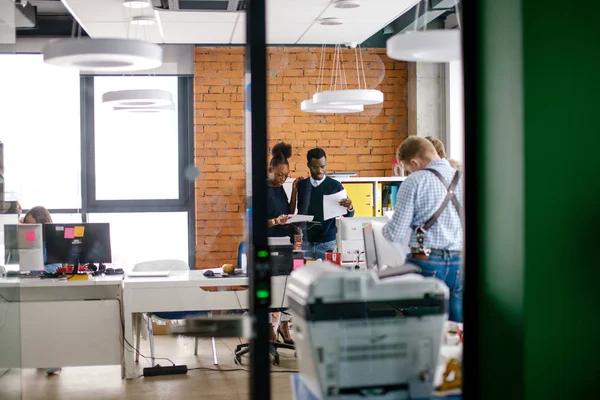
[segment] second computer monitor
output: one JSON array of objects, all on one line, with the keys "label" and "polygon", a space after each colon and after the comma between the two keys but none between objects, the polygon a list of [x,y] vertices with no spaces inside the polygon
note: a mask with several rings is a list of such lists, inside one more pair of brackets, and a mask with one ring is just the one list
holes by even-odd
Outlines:
[{"label": "second computer monitor", "polygon": [[44,270],[43,246],[42,239],[42,224],[6,224],[4,227],[4,245],[5,251],[4,260],[5,264],[18,264],[21,271],[40,270]]},{"label": "second computer monitor", "polygon": [[84,223],[80,224],[44,224],[44,239],[46,244],[47,256],[47,263],[85,264],[100,263],[112,263],[110,240],[110,229],[108,223]]},{"label": "second computer monitor", "polygon": [[[364,227],[365,256],[368,268],[373,268],[375,264],[377,268],[390,267],[396,267],[404,265],[406,256],[408,252],[408,245],[399,243],[390,243],[383,235],[383,228],[386,223],[382,221],[373,221],[368,225]],[[370,243],[372,239],[372,244]]]},{"label": "second computer monitor", "polygon": [[386,222],[388,221],[387,217],[340,217],[338,221],[338,227],[339,241],[350,241],[355,240],[362,241],[363,237],[363,226],[374,221],[381,221]]}]

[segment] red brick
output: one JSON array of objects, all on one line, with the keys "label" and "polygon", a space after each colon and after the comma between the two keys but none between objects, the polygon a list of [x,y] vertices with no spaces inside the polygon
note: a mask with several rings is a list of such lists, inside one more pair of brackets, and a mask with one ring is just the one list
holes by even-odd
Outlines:
[{"label": "red brick", "polygon": [[[385,102],[380,105],[366,107],[362,113],[319,115],[305,113],[300,110],[300,103],[309,98],[317,89],[321,47],[274,47],[268,49],[268,69],[276,72],[278,76],[267,78],[268,106],[268,142],[270,147],[282,140],[291,143],[294,151],[290,163],[291,176],[308,176],[305,157],[307,149],[320,146],[328,153],[328,171],[356,170],[362,176],[383,176],[391,174],[389,161],[394,159],[395,149],[407,133],[406,80],[406,63],[389,59],[384,49],[362,49],[367,87],[378,88],[385,94]],[[242,240],[245,228],[245,155],[244,130],[245,114],[244,47],[196,47],[195,54],[194,104],[195,162],[203,173],[196,184],[197,267],[213,267],[226,262],[235,262],[238,242]],[[349,86],[356,86],[354,52],[342,51]],[[327,69],[333,64],[333,49],[327,47],[325,54]],[[327,70],[323,82],[328,87],[331,70]]]}]

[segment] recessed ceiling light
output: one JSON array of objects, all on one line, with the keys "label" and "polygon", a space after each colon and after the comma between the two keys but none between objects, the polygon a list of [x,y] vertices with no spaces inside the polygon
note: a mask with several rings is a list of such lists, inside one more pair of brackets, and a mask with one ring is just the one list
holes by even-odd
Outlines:
[{"label": "recessed ceiling light", "polygon": [[336,8],[345,9],[351,9],[360,7],[360,3],[359,0],[336,0],[334,4],[335,9]]},{"label": "recessed ceiling light", "polygon": [[150,5],[149,1],[145,0],[124,0],[123,2],[123,6],[127,8],[138,9],[140,9],[150,7]]},{"label": "recessed ceiling light", "polygon": [[331,17],[329,18],[323,18],[319,19],[319,23],[322,25],[330,26],[334,26],[343,24],[343,20],[339,18]]},{"label": "recessed ceiling light", "polygon": [[43,58],[45,63],[66,67],[73,67],[85,71],[108,72],[124,72],[146,70],[162,66],[162,48],[156,44],[138,40],[120,39],[64,39],[50,42],[42,49]]},{"label": "recessed ceiling light", "polygon": [[135,16],[137,17],[133,17],[130,23],[134,25],[146,26],[150,26],[156,24],[156,20],[154,17],[150,16]]}]

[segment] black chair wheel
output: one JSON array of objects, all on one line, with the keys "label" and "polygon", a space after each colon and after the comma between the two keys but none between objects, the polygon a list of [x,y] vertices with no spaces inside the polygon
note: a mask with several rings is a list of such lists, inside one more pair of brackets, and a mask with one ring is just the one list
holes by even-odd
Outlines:
[{"label": "black chair wheel", "polygon": [[243,365],[241,356],[236,356],[234,360],[235,364],[238,365]]},{"label": "black chair wheel", "polygon": [[274,357],[272,364],[275,366],[279,366],[280,365],[280,361],[279,357]]},{"label": "black chair wheel", "polygon": [[294,357],[297,358],[297,351],[294,352]]}]

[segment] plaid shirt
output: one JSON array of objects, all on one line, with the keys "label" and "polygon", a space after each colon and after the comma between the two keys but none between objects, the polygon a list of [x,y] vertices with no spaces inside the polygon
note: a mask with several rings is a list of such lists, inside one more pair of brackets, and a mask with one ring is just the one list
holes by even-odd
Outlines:
[{"label": "plaid shirt", "polygon": [[[405,237],[408,231],[414,226],[422,226],[429,220],[441,205],[448,191],[439,178],[429,171],[420,170],[409,175],[399,188],[393,216],[390,222],[383,227],[383,234],[389,242],[401,242]],[[437,221],[424,235],[424,242],[425,248],[458,251],[462,250],[463,244],[463,231],[459,215],[452,202],[449,202]],[[452,180],[456,171],[451,167],[446,159],[430,162],[426,167],[439,171],[449,184]],[[463,204],[463,177],[461,177],[456,189],[455,193],[460,203]],[[410,247],[418,247],[416,235],[413,231],[410,240]]]}]

